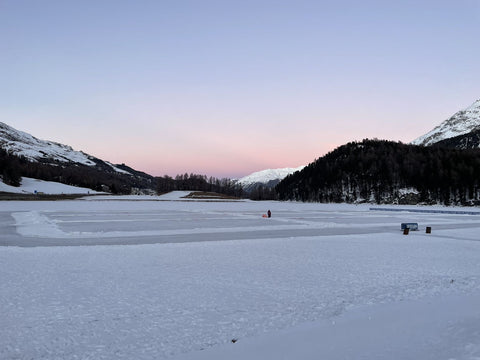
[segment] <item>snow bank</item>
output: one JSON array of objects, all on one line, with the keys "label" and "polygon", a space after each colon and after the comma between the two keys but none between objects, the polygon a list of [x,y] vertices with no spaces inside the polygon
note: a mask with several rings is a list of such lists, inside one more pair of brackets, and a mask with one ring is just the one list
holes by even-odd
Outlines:
[{"label": "snow bank", "polygon": [[197,191],[172,191],[158,196],[154,195],[116,195],[98,196],[94,198],[84,198],[84,200],[91,200],[96,201],[101,200],[138,201],[203,201],[214,200],[219,202],[246,201],[245,199],[239,200],[226,198],[222,199],[215,196],[187,197],[191,193]]},{"label": "snow bank", "polygon": [[61,183],[46,181],[24,177],[23,176],[20,187],[14,187],[7,185],[0,181],[0,192],[17,193],[26,193],[31,194],[35,193],[54,194],[96,194],[100,193],[91,189],[66,185]]}]

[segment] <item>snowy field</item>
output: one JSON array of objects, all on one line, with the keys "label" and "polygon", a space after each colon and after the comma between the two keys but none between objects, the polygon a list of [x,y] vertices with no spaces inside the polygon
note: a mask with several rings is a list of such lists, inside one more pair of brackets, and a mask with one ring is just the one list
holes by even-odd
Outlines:
[{"label": "snowy field", "polygon": [[19,187],[14,187],[6,184],[0,181],[0,192],[27,194],[43,193],[44,194],[99,194],[99,192],[93,190],[88,188],[84,188],[67,185],[55,182],[45,181],[31,178],[23,177],[21,183]]},{"label": "snowy field", "polygon": [[[480,215],[370,211],[369,206],[308,204],[283,202],[216,202],[182,201],[176,193],[161,197],[94,197],[70,201],[42,202],[0,201],[0,359],[315,359],[480,359]],[[420,230],[405,236],[400,230],[400,222],[419,222]],[[269,208],[273,218],[261,217]],[[425,226],[432,226],[432,234],[425,234]]]}]

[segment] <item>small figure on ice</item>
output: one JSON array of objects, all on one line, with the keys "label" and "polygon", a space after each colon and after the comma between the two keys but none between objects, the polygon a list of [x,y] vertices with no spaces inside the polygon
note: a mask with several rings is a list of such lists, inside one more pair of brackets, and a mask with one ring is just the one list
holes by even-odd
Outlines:
[{"label": "small figure on ice", "polygon": [[268,209],[267,214],[262,214],[262,217],[265,218],[270,218],[271,216],[271,211],[269,210]]}]

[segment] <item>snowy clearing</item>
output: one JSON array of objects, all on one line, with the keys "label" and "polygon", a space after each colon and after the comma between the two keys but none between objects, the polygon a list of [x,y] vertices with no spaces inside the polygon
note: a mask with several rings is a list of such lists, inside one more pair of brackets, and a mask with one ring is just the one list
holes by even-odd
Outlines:
[{"label": "snowy clearing", "polygon": [[56,182],[45,181],[31,178],[23,177],[21,183],[20,187],[14,187],[6,184],[0,181],[0,192],[15,193],[32,194],[36,193],[53,194],[101,194],[101,193],[88,188],[85,188],[67,185]]},{"label": "snowy clearing", "polygon": [[[480,215],[370,211],[368,206],[308,204],[283,202],[253,202],[143,201],[141,197],[134,201],[95,197],[84,200],[47,202],[0,202],[0,324],[0,359],[367,359],[480,359],[480,240]],[[420,230],[402,236],[400,222],[419,222]],[[181,194],[169,194],[170,200],[181,200]],[[273,218],[261,218],[269,208]],[[425,234],[425,226],[432,226],[432,234]]]}]

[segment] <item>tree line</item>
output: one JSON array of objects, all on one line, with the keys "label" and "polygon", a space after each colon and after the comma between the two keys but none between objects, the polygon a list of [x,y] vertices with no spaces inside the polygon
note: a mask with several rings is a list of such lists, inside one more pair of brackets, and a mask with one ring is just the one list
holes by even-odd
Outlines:
[{"label": "tree line", "polygon": [[244,194],[243,189],[240,185],[235,183],[233,180],[226,178],[219,179],[214,177],[207,177],[206,175],[192,174],[185,173],[177,175],[174,178],[167,175],[156,178],[157,184],[157,193],[164,193],[176,190],[189,190],[196,191],[215,192],[236,197],[243,197]]}]

